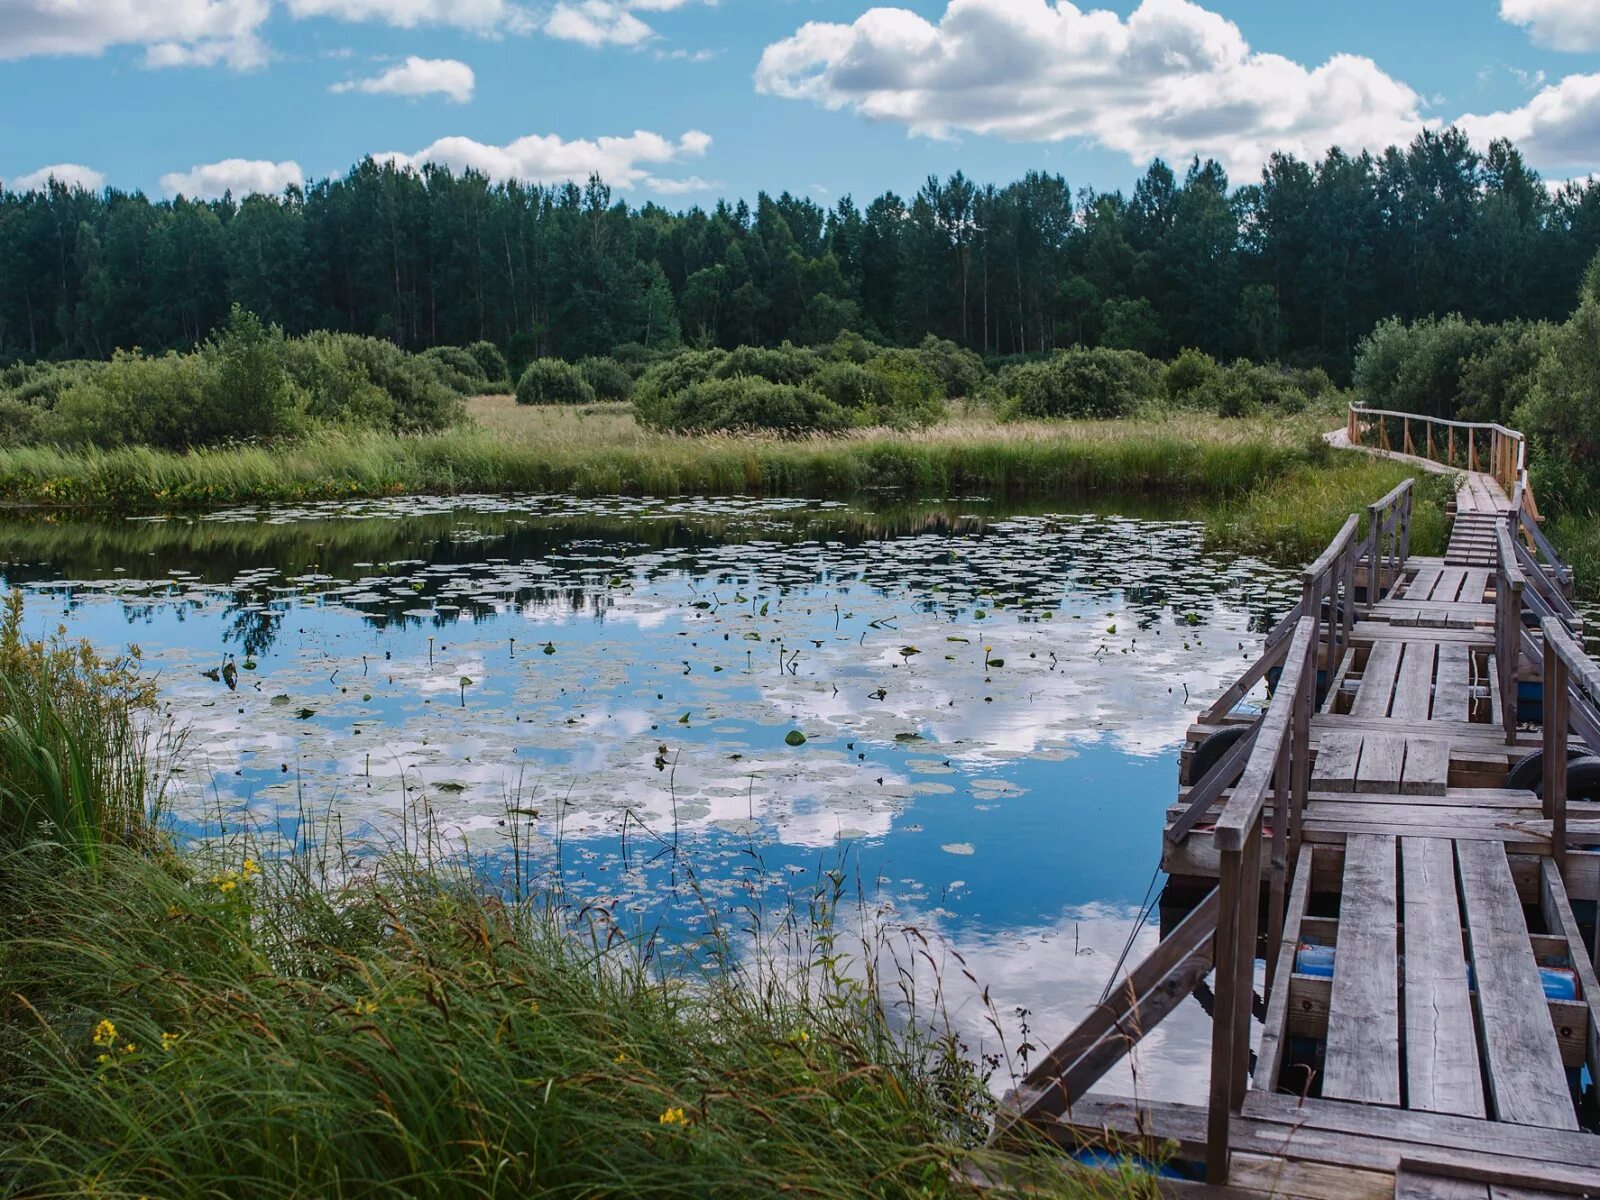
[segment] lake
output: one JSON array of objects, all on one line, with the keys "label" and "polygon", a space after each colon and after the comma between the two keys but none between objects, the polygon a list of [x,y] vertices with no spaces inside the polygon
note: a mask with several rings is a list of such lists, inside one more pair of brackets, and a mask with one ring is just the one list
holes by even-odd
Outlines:
[{"label": "lake", "polygon": [[[0,578],[27,593],[29,631],[40,636],[59,624],[109,650],[137,642],[187,743],[170,797],[170,822],[195,837],[246,827],[270,846],[335,832],[347,843],[464,852],[497,887],[547,887],[570,906],[601,905],[629,933],[659,932],[663,953],[690,953],[715,921],[735,930],[806,905],[821,871],[843,872],[852,920],[926,935],[957,1016],[989,1050],[996,1039],[961,967],[988,989],[1007,1043],[1053,1044],[1098,997],[1124,946],[1135,962],[1153,943],[1162,813],[1175,797],[1176,757],[1192,714],[1250,663],[1298,585],[1284,568],[1206,550],[1200,523],[1124,505],[1122,512],[1021,511],[974,500],[891,510],[813,501],[584,499],[533,496],[418,499],[234,510],[193,518],[0,524]],[[1161,1072],[1164,1090],[1203,1099],[1209,1020],[1192,999],[1140,1046],[1136,1072]],[[1138,1087],[1127,1068],[1105,1086]]]}]

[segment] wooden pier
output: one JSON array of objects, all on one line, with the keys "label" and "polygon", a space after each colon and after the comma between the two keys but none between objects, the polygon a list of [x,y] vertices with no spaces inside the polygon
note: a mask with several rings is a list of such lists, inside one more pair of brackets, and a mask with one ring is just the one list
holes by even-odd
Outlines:
[{"label": "wooden pier", "polygon": [[[1569,754],[1600,754],[1600,670],[1582,651],[1568,572],[1539,531],[1522,436],[1511,429],[1352,409],[1344,440],[1461,472],[1449,544],[1442,558],[1410,554],[1410,481],[1350,519],[1324,554],[1303,572],[1301,600],[1269,637],[1265,653],[1192,727],[1177,801],[1168,813],[1161,858],[1170,879],[1162,943],[1009,1096],[995,1134],[999,1144],[1111,1149],[1178,1168],[1159,1185],[1170,1194],[1441,1200],[1524,1200],[1537,1195],[1600,1195],[1600,1148],[1593,1091],[1600,1072],[1600,987],[1595,978],[1594,902],[1600,898],[1600,817],[1591,765],[1568,767]],[[1212,1037],[1209,1103],[1190,1106],[1158,1098],[1121,1099],[1092,1091],[1107,1069],[1210,978]],[[1264,682],[1272,686],[1264,710],[1241,705]]]}]

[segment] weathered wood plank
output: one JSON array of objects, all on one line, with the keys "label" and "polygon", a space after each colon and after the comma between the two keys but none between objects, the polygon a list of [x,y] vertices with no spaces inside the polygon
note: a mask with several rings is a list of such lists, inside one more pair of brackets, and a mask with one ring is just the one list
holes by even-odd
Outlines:
[{"label": "weathered wood plank", "polygon": [[1396,675],[1401,657],[1401,646],[1394,642],[1379,642],[1374,645],[1365,666],[1350,715],[1360,718],[1383,718],[1388,716],[1392,701]]},{"label": "weathered wood plank", "polygon": [[1467,571],[1460,597],[1462,604],[1477,604],[1483,602],[1492,572],[1485,568],[1474,568]]},{"label": "weathered wood plank", "polygon": [[1343,793],[1353,792],[1363,741],[1362,734],[1329,733],[1323,735],[1318,744],[1311,777],[1311,788],[1319,791]]},{"label": "weathered wood plank", "polygon": [[1462,897],[1476,983],[1489,1093],[1495,1115],[1500,1121],[1558,1129],[1578,1128],[1519,898],[1502,847],[1487,843],[1459,840],[1456,846]]},{"label": "weathered wood plank", "polygon": [[1471,669],[1469,648],[1458,643],[1437,643],[1437,661],[1435,687],[1430,719],[1466,721],[1470,719],[1470,697],[1469,693]]},{"label": "weathered wood plank", "polygon": [[1446,605],[1455,603],[1458,599],[1466,577],[1466,569],[1455,566],[1448,566],[1442,570],[1440,578],[1436,583],[1429,598],[1435,601]]},{"label": "weathered wood plank", "polygon": [[1323,1086],[1324,1097],[1373,1104],[1399,1106],[1400,1088],[1396,840],[1392,837],[1356,834],[1346,840],[1344,882],[1330,1006]]},{"label": "weathered wood plank", "polygon": [[1450,743],[1442,738],[1411,737],[1407,741],[1400,791],[1403,795],[1443,797],[1447,790],[1450,761]]},{"label": "weathered wood plank", "polygon": [[1427,642],[1405,642],[1391,713],[1393,719],[1418,724],[1428,721],[1431,706],[1435,661],[1438,649],[1437,643]]},{"label": "weathered wood plank", "polygon": [[1355,791],[1359,793],[1400,793],[1407,741],[1401,735],[1368,734],[1363,737],[1362,749],[1356,775]]},{"label": "weathered wood plank", "polygon": [[1429,599],[1441,573],[1441,565],[1425,565],[1420,568],[1405,592],[1405,598],[1413,600]]},{"label": "weathered wood plank", "polygon": [[1473,1015],[1461,932],[1452,844],[1442,839],[1406,838],[1401,841],[1405,936],[1404,965],[1407,1098],[1409,1109],[1481,1117],[1485,1115]]},{"label": "weathered wood plank", "polygon": [[1488,1184],[1402,1168],[1396,1175],[1394,1186],[1394,1200],[1490,1200]]}]

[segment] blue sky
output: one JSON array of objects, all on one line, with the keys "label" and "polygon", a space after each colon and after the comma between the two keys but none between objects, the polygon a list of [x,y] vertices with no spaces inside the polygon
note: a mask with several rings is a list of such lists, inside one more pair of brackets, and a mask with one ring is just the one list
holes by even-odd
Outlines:
[{"label": "blue sky", "polygon": [[280,188],[287,180],[342,172],[364,154],[394,153],[546,181],[599,168],[630,203],[654,199],[675,207],[783,189],[831,199],[914,189],[927,174],[963,170],[982,181],[1005,182],[1035,167],[1063,173],[1074,187],[1127,188],[1152,156],[1216,155],[1239,181],[1253,176],[1268,149],[1379,146],[1431,123],[1463,122],[1476,141],[1510,134],[1549,179],[1600,171],[1600,0],[1347,0],[1313,5],[1272,0],[1113,0],[1079,9],[1042,0],[904,0],[872,15],[860,0],[0,0],[0,180],[22,187],[44,170],[157,195]]}]

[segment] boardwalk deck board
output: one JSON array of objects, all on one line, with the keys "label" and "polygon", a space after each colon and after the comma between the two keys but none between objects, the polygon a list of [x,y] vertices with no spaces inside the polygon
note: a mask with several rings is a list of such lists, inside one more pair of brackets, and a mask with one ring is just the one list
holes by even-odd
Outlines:
[{"label": "boardwalk deck board", "polygon": [[1359,793],[1395,793],[1401,790],[1406,744],[1405,738],[1396,734],[1366,734],[1363,739],[1361,755],[1356,774],[1355,791]]},{"label": "boardwalk deck board", "polygon": [[1399,1009],[1397,979],[1397,894],[1396,841],[1392,836],[1352,835],[1346,842],[1344,887],[1330,1001],[1323,1096],[1369,1104],[1400,1105]]},{"label": "boardwalk deck board", "polygon": [[1431,705],[1434,673],[1438,644],[1430,642],[1410,642],[1405,645],[1390,715],[1394,720],[1419,724],[1428,720]]},{"label": "boardwalk deck board", "polygon": [[1388,716],[1403,648],[1394,642],[1379,642],[1373,646],[1363,671],[1355,699],[1352,704],[1351,715],[1357,717],[1380,718]]},{"label": "boardwalk deck board", "polygon": [[1362,746],[1362,734],[1328,733],[1320,739],[1311,778],[1311,788],[1329,792],[1353,792]]},{"label": "boardwalk deck board", "polygon": [[1407,1096],[1411,1109],[1483,1117],[1485,1111],[1457,897],[1453,845],[1444,839],[1404,838],[1401,843],[1405,938],[1404,957]]},{"label": "boardwalk deck board", "polygon": [[1430,716],[1430,720],[1468,720],[1470,716],[1469,688],[1471,670],[1470,657],[1468,648],[1458,643],[1436,643],[1438,657],[1437,661],[1434,696]]},{"label": "boardwalk deck board", "polygon": [[1505,1122],[1559,1129],[1578,1129],[1519,899],[1503,849],[1490,843],[1461,841],[1456,846],[1462,897],[1476,985],[1488,1084],[1496,1118]]},{"label": "boardwalk deck board", "polygon": [[1406,751],[1400,790],[1402,794],[1417,797],[1443,797],[1447,791],[1450,762],[1450,743],[1443,739],[1412,736],[1406,740]]}]

